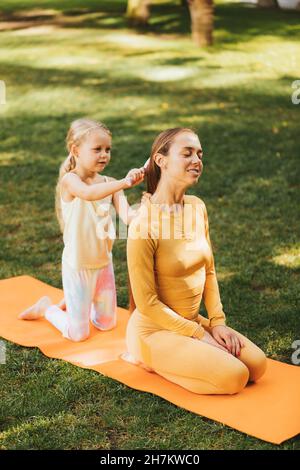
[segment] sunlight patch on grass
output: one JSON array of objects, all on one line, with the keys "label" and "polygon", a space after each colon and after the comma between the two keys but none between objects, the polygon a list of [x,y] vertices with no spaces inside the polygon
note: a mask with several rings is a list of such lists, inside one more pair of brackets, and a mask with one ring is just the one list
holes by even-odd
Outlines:
[{"label": "sunlight patch on grass", "polygon": [[144,68],[138,75],[145,80],[153,81],[155,82],[159,82],[176,81],[186,79],[199,73],[199,69],[195,67],[183,67],[185,66],[175,67],[163,66],[159,67]]},{"label": "sunlight patch on grass", "polygon": [[292,333],[278,335],[277,331],[270,329],[269,334],[272,338],[266,341],[264,351],[267,356],[272,356],[272,359],[279,360],[281,359],[281,355],[282,351],[286,351],[288,345],[291,349],[291,355],[293,351],[292,348],[292,344],[294,340],[292,334]]},{"label": "sunlight patch on grass", "polygon": [[99,58],[85,55],[64,55],[58,56],[53,57],[49,57],[39,61],[39,66],[43,65],[59,69],[67,69],[78,66],[82,67],[86,65],[90,65],[100,64]]},{"label": "sunlight patch on grass", "polygon": [[217,277],[219,281],[224,281],[228,280],[236,275],[237,273],[233,271],[228,271],[221,268],[218,268],[217,273]]},{"label": "sunlight patch on grass", "polygon": [[102,18],[98,21],[99,25],[99,26],[104,25],[108,25],[112,27],[113,27],[119,23],[120,23],[121,18]]},{"label": "sunlight patch on grass", "polygon": [[70,15],[70,16],[66,14],[60,16],[57,20],[57,24],[61,25],[62,26],[66,25],[75,26],[77,25],[80,26],[86,21],[103,21],[103,17],[105,17],[105,14],[100,12],[96,12],[94,13],[88,13],[81,15]]},{"label": "sunlight patch on grass", "polygon": [[40,26],[35,26],[18,30],[14,32],[15,37],[16,36],[36,36],[47,35],[52,33],[56,31],[57,27],[56,25],[38,25]]},{"label": "sunlight patch on grass", "polygon": [[85,85],[101,85],[107,82],[105,81],[107,80],[100,78],[85,78],[87,79],[83,79],[82,82]]},{"label": "sunlight patch on grass", "polygon": [[0,154],[0,166],[11,165],[16,158],[16,152],[8,152],[2,151]]},{"label": "sunlight patch on grass", "polygon": [[10,105],[11,110],[17,112],[17,109],[25,111],[28,109],[28,103],[30,103],[30,112],[31,116],[37,116],[41,113],[45,113],[51,111],[56,111],[59,115],[61,112],[74,109],[74,103],[78,105],[82,105],[89,102],[91,98],[87,91],[78,86],[68,87],[60,86],[58,87],[47,87],[43,89],[28,88],[26,92],[22,93],[19,97],[15,97],[14,101]]},{"label": "sunlight patch on grass", "polygon": [[122,33],[112,32],[114,33],[103,35],[102,40],[109,43],[117,44],[120,48],[145,49],[151,48],[156,49],[163,49],[166,47],[160,39],[161,38],[150,37],[145,35],[130,33]]},{"label": "sunlight patch on grass", "polygon": [[262,69],[266,69],[271,72],[275,72],[278,74],[285,74],[288,69],[290,73],[295,73],[298,77],[299,73],[299,65],[298,61],[299,53],[299,44],[289,42],[288,40],[284,40],[278,41],[277,37],[268,37],[268,39],[264,38],[259,38],[254,42],[255,48],[255,57],[258,63],[260,63]]},{"label": "sunlight patch on grass", "polygon": [[242,43],[237,45],[235,50],[229,49],[225,46],[210,58],[210,63],[221,68],[229,69],[238,64],[245,71],[249,70],[249,79],[251,73],[257,71],[274,74],[286,74],[287,70],[295,72],[298,77],[299,73],[299,65],[297,59],[299,55],[299,44],[283,39],[278,40],[276,36],[256,36],[246,44]]},{"label": "sunlight patch on grass", "polygon": [[[239,86],[245,84],[249,81],[249,73],[245,72],[241,72],[234,70],[226,72],[222,69],[210,73],[206,70],[203,75],[199,74],[197,82],[193,82],[196,89],[200,89],[204,87],[206,88],[225,87],[230,87]],[[253,79],[255,74],[252,74]]]},{"label": "sunlight patch on grass", "polygon": [[298,247],[294,247],[289,249],[284,250],[281,254],[273,257],[272,260],[276,265],[296,269],[300,268],[300,248]]},{"label": "sunlight patch on grass", "polygon": [[[59,116],[63,113],[90,116],[97,112],[104,99],[105,103],[105,109],[101,109],[101,120],[108,120],[115,112],[122,113],[128,118],[128,112],[135,112],[135,119],[140,117],[145,118],[146,116],[154,118],[157,114],[157,110],[160,103],[160,97],[155,97],[139,96],[137,93],[130,96],[114,96],[110,96],[107,91],[103,86],[106,86],[106,80],[97,77],[84,80],[76,85],[71,87],[60,85],[58,77],[57,86],[47,86],[43,88],[33,88],[28,85],[23,89],[21,93],[15,93],[13,101],[8,101],[5,112],[6,117],[18,116],[20,113],[27,114],[30,102],[30,116],[38,118],[40,115],[43,123],[44,115]],[[33,136],[37,135],[36,139],[39,139],[40,128],[41,124],[39,122],[31,125],[31,141]]]},{"label": "sunlight patch on grass", "polygon": [[54,16],[61,13],[60,12],[60,11],[55,9],[39,8],[32,8],[34,9],[27,10],[23,10],[21,9],[17,11],[17,16],[20,17],[26,18],[27,17],[45,17]]}]

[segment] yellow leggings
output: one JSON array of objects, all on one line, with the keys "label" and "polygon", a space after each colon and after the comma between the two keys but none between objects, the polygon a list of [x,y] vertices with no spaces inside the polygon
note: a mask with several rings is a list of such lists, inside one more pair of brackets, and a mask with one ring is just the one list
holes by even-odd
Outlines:
[{"label": "yellow leggings", "polygon": [[[240,392],[246,385],[248,381],[256,381],[263,375],[266,369],[267,361],[264,352],[246,337],[231,328],[230,329],[243,339],[245,346],[241,350],[239,358],[218,348],[197,339],[181,335],[169,330],[162,330],[147,317],[135,309],[131,315],[127,327],[126,336],[127,350],[136,360],[141,362],[153,371],[167,379],[195,393],[202,394],[232,394]],[[211,332],[211,328],[205,327],[206,331]]]}]

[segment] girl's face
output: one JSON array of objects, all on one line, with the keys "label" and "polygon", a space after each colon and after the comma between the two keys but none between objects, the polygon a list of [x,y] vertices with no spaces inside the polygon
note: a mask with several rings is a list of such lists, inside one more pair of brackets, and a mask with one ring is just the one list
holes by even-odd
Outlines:
[{"label": "girl's face", "polygon": [[111,156],[111,138],[109,134],[103,130],[99,129],[94,129],[96,130],[91,131],[88,135],[77,148],[77,160],[81,167],[89,171],[100,172],[104,170],[105,166],[109,163]]},{"label": "girl's face", "polygon": [[178,183],[180,182],[185,186],[190,186],[197,183],[202,172],[203,168],[203,164],[202,160],[203,156],[203,151],[198,136],[191,132],[187,131],[183,131],[176,136],[170,147],[168,155],[165,160],[166,164],[166,172],[168,176],[175,178]]}]

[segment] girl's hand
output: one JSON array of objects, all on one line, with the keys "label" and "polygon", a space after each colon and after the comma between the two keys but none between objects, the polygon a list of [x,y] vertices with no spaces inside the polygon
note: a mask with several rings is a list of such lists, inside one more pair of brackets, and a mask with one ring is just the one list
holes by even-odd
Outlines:
[{"label": "girl's hand", "polygon": [[220,325],[212,328],[212,335],[217,342],[222,345],[226,347],[228,351],[235,356],[240,356],[240,351],[245,345],[242,339],[240,339],[237,335],[224,325]]},{"label": "girl's hand", "polygon": [[144,180],[144,176],[145,172],[144,168],[139,168],[141,169],[133,169],[129,171],[125,178],[125,188],[129,188],[135,186],[139,184]]},{"label": "girl's hand", "polygon": [[145,204],[147,200],[149,200],[152,195],[152,194],[145,191],[143,191],[141,200],[141,204]]},{"label": "girl's hand", "polygon": [[204,336],[199,340],[223,350],[224,352],[228,352],[228,350],[223,346],[218,343],[212,336],[209,332],[205,331]]}]

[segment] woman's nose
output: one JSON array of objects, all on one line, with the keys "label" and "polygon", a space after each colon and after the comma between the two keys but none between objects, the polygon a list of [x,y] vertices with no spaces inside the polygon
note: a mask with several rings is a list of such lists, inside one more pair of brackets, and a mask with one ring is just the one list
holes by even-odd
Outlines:
[{"label": "woman's nose", "polygon": [[198,163],[200,159],[200,161],[201,165],[202,163],[202,157],[201,159],[198,155],[194,155],[192,161],[194,163]]}]

